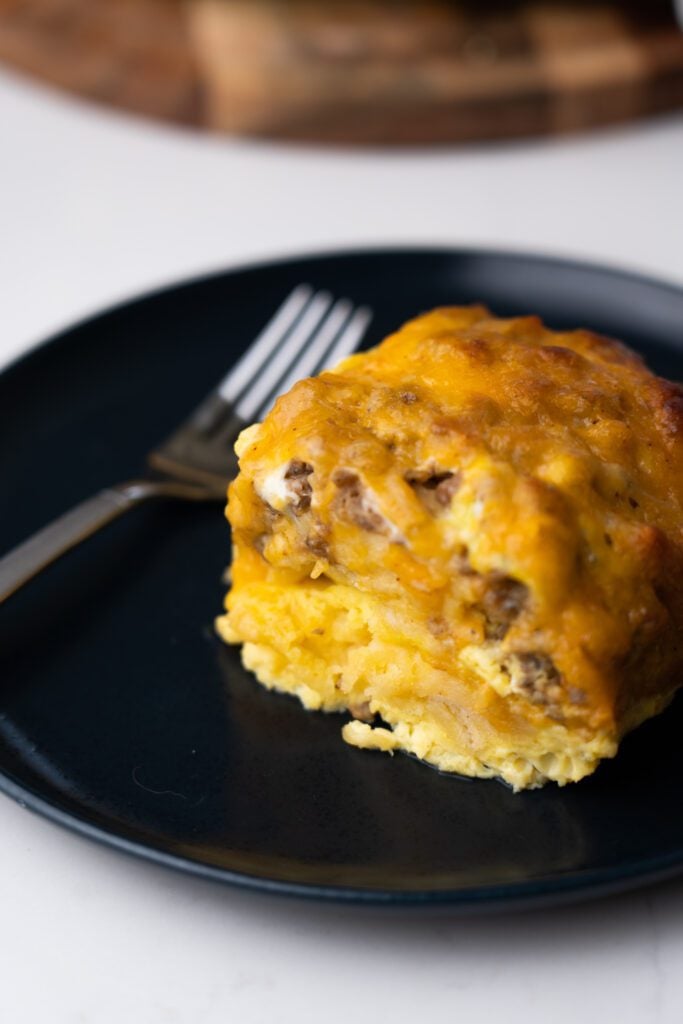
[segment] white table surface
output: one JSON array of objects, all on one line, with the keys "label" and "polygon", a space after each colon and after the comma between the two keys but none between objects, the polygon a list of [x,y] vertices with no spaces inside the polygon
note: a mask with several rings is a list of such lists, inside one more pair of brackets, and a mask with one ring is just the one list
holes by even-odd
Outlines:
[{"label": "white table surface", "polygon": [[[572,140],[401,153],[327,151],[205,138],[94,109],[30,85],[3,72],[0,76],[0,361],[9,360],[61,326],[108,304],[172,280],[256,258],[345,245],[407,242],[494,245],[605,260],[683,282],[683,116]],[[329,906],[246,893],[195,880],[129,859],[74,836],[0,798],[0,1020],[9,1024],[187,1024],[411,1021],[420,1020],[544,1024],[679,1023],[683,1020],[683,880],[569,909],[467,920],[377,909]]]}]

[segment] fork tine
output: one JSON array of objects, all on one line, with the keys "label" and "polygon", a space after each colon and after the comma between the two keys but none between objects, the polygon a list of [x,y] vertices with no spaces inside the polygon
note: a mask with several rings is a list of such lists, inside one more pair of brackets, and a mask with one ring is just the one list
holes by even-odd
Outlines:
[{"label": "fork tine", "polygon": [[313,290],[308,284],[301,284],[292,291],[244,354],[218,386],[217,391],[225,401],[234,404],[246,386],[247,387],[269,357],[294,325],[313,294]]},{"label": "fork tine", "polygon": [[234,369],[223,381],[166,440],[148,455],[148,462],[152,468],[175,479],[198,481],[220,492],[237,471],[232,445],[243,426],[255,421],[257,413],[267,410],[277,394],[289,389],[296,381],[336,362],[355,348],[373,314],[366,308],[354,309],[351,301],[343,299],[333,303],[332,295],[323,291],[315,293],[307,284],[294,290]]},{"label": "fork tine", "polygon": [[331,295],[327,292],[318,292],[311,299],[303,314],[285,340],[275,352],[267,365],[261,367],[261,376],[256,379],[235,405],[236,414],[247,423],[252,422],[257,411],[278,385],[303,347],[307,345],[327,311],[332,301]]},{"label": "fork tine", "polygon": [[337,339],[327,355],[321,368],[322,370],[333,369],[343,358],[352,353],[365,333],[367,328],[373,317],[373,311],[368,307],[362,306],[357,309]]},{"label": "fork tine", "polygon": [[256,419],[261,419],[279,396],[288,392],[297,381],[313,374],[326,355],[331,345],[337,338],[353,311],[353,305],[348,299],[341,299],[336,302],[306,348],[304,348],[292,365],[290,371],[277,386],[276,393],[267,399],[257,411]]}]

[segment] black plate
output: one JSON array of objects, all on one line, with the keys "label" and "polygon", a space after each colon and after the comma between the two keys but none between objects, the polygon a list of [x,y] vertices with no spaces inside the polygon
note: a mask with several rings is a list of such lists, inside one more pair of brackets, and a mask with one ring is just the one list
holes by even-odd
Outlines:
[{"label": "black plate", "polygon": [[[197,874],[265,889],[333,898],[398,902],[450,901],[464,908],[545,903],[623,888],[678,872],[683,862],[683,817],[680,813],[682,701],[627,739],[618,758],[578,785],[514,795],[500,783],[445,777],[405,756],[389,757],[352,749],[340,740],[341,717],[307,713],[292,698],[266,693],[240,668],[238,652],[222,648],[212,634],[212,619],[222,606],[221,574],[228,557],[228,532],[219,508],[164,505],[131,514],[62,561],[3,607],[0,613],[0,786],[9,795],[62,824],[114,846]],[[521,255],[454,251],[370,251],[295,260],[221,274],[138,300],[74,328],[13,366],[0,377],[2,516],[0,547],[8,548],[94,490],[138,473],[143,454],[213,385],[295,283],[306,280],[372,306],[376,313],[368,341],[374,343],[405,319],[436,304],[484,301],[498,314],[539,312],[552,327],[584,325],[622,338],[645,354],[652,368],[674,378],[683,376],[683,291],[641,278],[590,266]]]}]

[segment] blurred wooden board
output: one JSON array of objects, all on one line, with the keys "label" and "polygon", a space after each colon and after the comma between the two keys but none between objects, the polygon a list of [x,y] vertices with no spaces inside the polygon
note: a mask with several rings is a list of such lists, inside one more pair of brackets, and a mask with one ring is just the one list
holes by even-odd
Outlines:
[{"label": "blurred wooden board", "polygon": [[339,143],[406,144],[490,139],[581,130],[683,107],[683,38],[667,0],[612,3],[596,2],[459,3],[440,0],[95,0],[0,0],[0,62],[90,99],[149,116],[228,133]]}]

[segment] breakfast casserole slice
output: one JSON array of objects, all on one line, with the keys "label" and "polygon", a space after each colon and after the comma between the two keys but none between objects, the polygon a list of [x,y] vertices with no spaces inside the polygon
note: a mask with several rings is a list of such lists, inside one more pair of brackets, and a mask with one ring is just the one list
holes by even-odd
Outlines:
[{"label": "breakfast casserole slice", "polygon": [[243,662],[265,686],[296,695],[308,709],[351,712],[341,734],[353,746],[407,751],[447,772],[503,779],[516,789],[579,780],[616,752],[620,737],[671,701],[683,659],[683,392],[651,374],[637,356],[621,344],[585,331],[553,332],[536,317],[497,319],[482,307],[452,307],[419,316],[373,350],[346,358],[335,370],[298,382],[263,421],[243,431],[237,445],[241,471],[229,490],[228,513],[233,539],[232,586],[217,630],[227,643],[242,643]]}]

